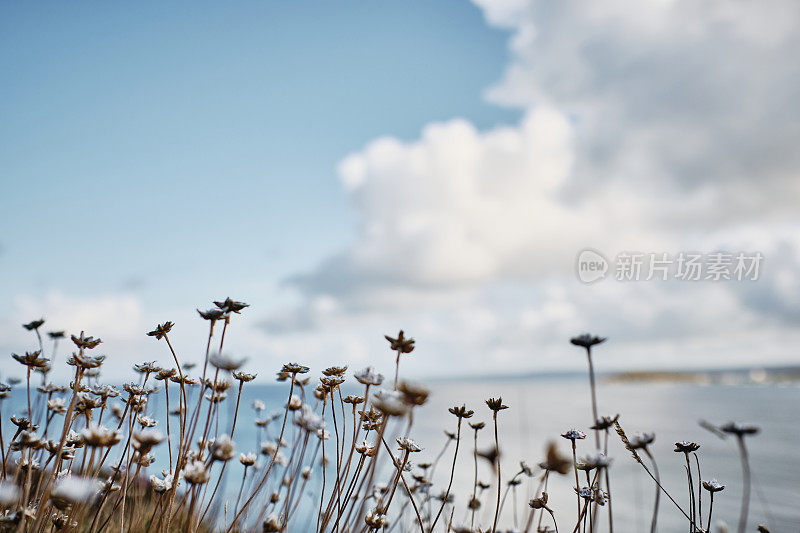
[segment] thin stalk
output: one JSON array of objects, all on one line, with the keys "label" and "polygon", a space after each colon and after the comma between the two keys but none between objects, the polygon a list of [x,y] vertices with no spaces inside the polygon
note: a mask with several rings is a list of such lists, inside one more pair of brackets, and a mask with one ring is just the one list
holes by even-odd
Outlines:
[{"label": "thin stalk", "polygon": [[740,516],[738,528],[738,533],[743,533],[746,528],[748,517],[750,499],[751,477],[748,454],[743,435],[737,435],[737,443],[739,448],[743,474],[743,482],[742,501],[740,509]]},{"label": "thin stalk", "polygon": [[494,430],[495,442],[495,448],[498,452],[497,461],[497,500],[495,513],[492,530],[492,533],[495,533],[499,516],[499,515],[501,484],[501,469],[499,453],[499,445],[498,432],[497,415],[498,411],[494,410],[493,413]]},{"label": "thin stalk", "polygon": [[[650,460],[652,464],[657,485],[656,486],[656,490],[653,513],[651,523],[651,533],[655,533],[656,529],[658,510],[659,510],[660,492],[660,477],[656,461],[647,447],[646,446],[643,450]],[[689,516],[690,521],[693,519]]]},{"label": "thin stalk", "polygon": [[458,424],[457,429],[456,444],[448,487],[442,500],[442,503],[432,524],[428,530],[432,532],[445,506],[449,496],[453,481],[455,468],[458,452],[460,441],[460,433],[462,421],[462,417],[458,417]]}]

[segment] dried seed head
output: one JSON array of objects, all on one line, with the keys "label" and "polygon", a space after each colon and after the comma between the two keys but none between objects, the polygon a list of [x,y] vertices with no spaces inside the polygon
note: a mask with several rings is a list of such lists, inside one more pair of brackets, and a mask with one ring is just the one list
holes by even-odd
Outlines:
[{"label": "dried seed head", "polygon": [[393,416],[398,417],[407,414],[409,407],[403,400],[402,395],[397,391],[380,389],[374,395],[372,405],[379,411],[388,416]]},{"label": "dried seed head", "polygon": [[219,461],[226,462],[233,458],[235,454],[235,448],[234,444],[228,435],[223,435],[213,440],[211,447],[211,454],[213,459]]},{"label": "dried seed head", "polygon": [[156,340],[160,340],[170,332],[174,324],[170,320],[162,324],[158,324],[155,329],[147,333],[148,336],[156,337]]},{"label": "dried seed head", "polygon": [[86,370],[95,369],[102,365],[106,357],[105,355],[92,356],[85,354],[77,353],[73,353],[67,361],[67,364],[73,366]]},{"label": "dried seed head", "polygon": [[572,465],[572,461],[566,457],[561,455],[558,448],[554,442],[549,442],[547,448],[545,461],[539,464],[540,468],[549,471],[553,471],[563,475],[568,473],[570,470]]},{"label": "dried seed head", "polygon": [[548,497],[547,492],[543,491],[540,497],[531,499],[529,502],[529,506],[534,509],[540,509],[547,508]]},{"label": "dried seed head", "polygon": [[591,429],[596,430],[605,430],[613,426],[615,422],[617,422],[620,416],[621,415],[617,414],[613,417],[604,416],[597,420],[595,424],[589,428]]},{"label": "dried seed head", "polygon": [[26,352],[24,356],[21,356],[17,354],[12,354],[12,357],[23,365],[24,365],[31,369],[44,368],[49,367],[49,359],[42,357],[40,351],[35,351],[33,352]]},{"label": "dried seed head", "polygon": [[301,374],[309,372],[309,367],[301,365],[297,363],[289,363],[283,365],[281,372],[293,375],[294,374]]},{"label": "dried seed head", "polygon": [[503,409],[507,409],[509,407],[502,404],[502,396],[497,398],[490,398],[485,402],[489,408],[496,413]]},{"label": "dried seed head", "polygon": [[709,481],[703,481],[702,484],[703,488],[712,493],[719,492],[725,489],[725,486],[719,483],[716,479],[713,479]]},{"label": "dried seed head", "polygon": [[281,523],[277,516],[273,512],[264,520],[262,528],[264,533],[278,533],[282,531]]},{"label": "dried seed head", "polygon": [[203,461],[195,459],[188,463],[184,469],[184,479],[189,483],[195,485],[200,485],[205,483],[209,480],[210,476],[209,472],[207,471]]},{"label": "dried seed head", "polygon": [[700,445],[696,443],[688,441],[681,441],[675,443],[675,453],[684,453],[686,454],[697,451],[699,449]]},{"label": "dried seed head", "polygon": [[66,511],[76,504],[89,504],[97,495],[97,485],[96,480],[68,475],[58,481],[50,494],[50,498],[54,506],[61,511]]},{"label": "dried seed head", "polygon": [[741,424],[734,422],[730,422],[720,427],[720,430],[725,433],[732,434],[740,438],[745,436],[757,434],[760,430],[759,426],[751,425]]},{"label": "dried seed head", "polygon": [[467,408],[462,403],[462,406],[455,406],[448,409],[449,412],[454,415],[460,419],[465,418],[470,418],[474,415],[474,411],[465,409]]},{"label": "dried seed head", "polygon": [[80,437],[87,446],[94,447],[107,447],[112,446],[120,442],[121,438],[121,433],[118,431],[109,429],[103,426],[94,424],[80,431]]},{"label": "dried seed head", "polygon": [[214,308],[204,311],[197,309],[198,314],[204,319],[208,320],[213,322],[222,319],[225,315],[225,311],[219,308],[215,309]]},{"label": "dried seed head", "polygon": [[581,440],[586,438],[586,434],[579,430],[573,428],[561,434],[562,437],[573,442],[577,440]]},{"label": "dried seed head", "polygon": [[256,378],[256,374],[251,374],[243,372],[233,371],[232,375],[235,379],[243,383],[252,381]]},{"label": "dried seed head", "polygon": [[339,366],[335,366],[325,369],[322,373],[326,376],[330,377],[334,376],[339,377],[343,377],[348,367],[347,366],[337,367]]},{"label": "dried seed head", "polygon": [[397,337],[393,338],[387,335],[384,335],[385,339],[390,343],[390,349],[399,353],[409,353],[413,351],[415,347],[415,340],[412,338],[405,338],[404,331],[400,330]]},{"label": "dried seed head", "polygon": [[365,401],[365,398],[361,396],[349,395],[343,399],[344,403],[355,405],[359,405]]},{"label": "dried seed head", "polygon": [[403,400],[410,406],[420,406],[425,404],[431,391],[426,387],[420,384],[403,380],[398,385],[398,389],[403,396]]},{"label": "dried seed head", "polygon": [[629,444],[632,450],[644,449],[655,441],[655,433],[637,433],[632,436],[629,441]]},{"label": "dried seed head", "polygon": [[594,336],[588,333],[584,333],[570,339],[570,342],[574,345],[583,347],[587,349],[591,348],[593,346],[604,342],[608,338],[602,337]]},{"label": "dried seed head", "polygon": [[256,454],[252,453],[245,454],[240,454],[239,462],[246,467],[252,466],[256,463],[257,458]]},{"label": "dried seed head", "polygon": [[228,354],[226,354],[219,352],[212,353],[209,358],[209,363],[216,368],[225,371],[231,371],[237,370],[245,363],[246,359],[237,359]]},{"label": "dried seed head", "polygon": [[241,310],[242,310],[250,305],[243,302],[232,300],[229,296],[222,302],[214,301],[213,303],[220,309],[227,313],[234,313],[239,314]]},{"label": "dried seed head", "polygon": [[23,324],[22,327],[29,331],[38,330],[38,328],[42,326],[44,324],[45,320],[41,318],[42,319],[34,320],[26,324]]},{"label": "dried seed head", "polygon": [[145,362],[134,365],[134,370],[139,373],[144,374],[149,374],[158,372],[162,370],[156,363],[154,360],[150,362]]},{"label": "dried seed head", "polygon": [[384,376],[382,374],[374,372],[374,368],[370,366],[354,373],[355,379],[360,383],[364,385],[376,386],[380,386],[384,380]]},{"label": "dried seed head", "polygon": [[410,453],[413,453],[422,451],[422,448],[417,445],[412,439],[405,437],[400,437],[395,439],[399,445],[399,449],[407,451]]},{"label": "dried seed head", "polygon": [[165,438],[161,432],[157,430],[147,429],[141,430],[143,431],[134,432],[132,439],[132,443],[134,450],[138,451],[140,455],[146,455],[155,446],[156,446],[165,440]]}]

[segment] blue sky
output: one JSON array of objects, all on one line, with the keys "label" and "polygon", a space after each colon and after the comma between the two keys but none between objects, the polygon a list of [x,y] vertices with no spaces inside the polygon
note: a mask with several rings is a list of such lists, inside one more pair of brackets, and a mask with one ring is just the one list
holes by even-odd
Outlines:
[{"label": "blue sky", "polygon": [[[175,339],[185,359],[198,359],[205,327],[193,311],[227,295],[252,303],[226,344],[265,373],[290,359],[318,365],[383,363],[383,334],[403,327],[420,341],[407,369],[412,376],[582,368],[566,339],[586,329],[612,337],[601,367],[621,369],[795,363],[800,332],[800,218],[797,213],[800,67],[792,58],[799,39],[800,15],[788,0],[753,6],[724,2],[593,2],[508,0],[448,0],[433,2],[139,2],[134,5],[42,2],[0,6],[0,173],[2,177],[0,255],[0,351],[30,350],[32,338],[19,325],[44,314],[49,327],[100,335],[118,373],[135,361],[165,356],[143,333],[159,321],[176,321]],[[584,285],[574,275],[575,256],[589,246],[613,258],[618,252],[759,251],[766,257],[762,280],[752,283],[613,282]]]},{"label": "blue sky", "polygon": [[488,104],[481,97],[483,88],[500,75],[505,51],[505,32],[487,27],[477,7],[463,2],[363,3],[249,2],[225,5],[213,2],[142,3],[123,9],[112,5],[46,3],[5,5],[2,19],[3,123],[0,140],[4,172],[3,218],[21,229],[3,234],[4,269],[16,288],[36,292],[53,288],[92,293],[138,283],[162,306],[165,298],[187,298],[203,287],[215,293],[227,289],[220,273],[236,279],[275,278],[310,265],[352,238],[354,222],[336,178],[337,161],[376,136],[389,134],[411,139],[427,121],[462,116],[484,126],[515,119],[519,113]]}]

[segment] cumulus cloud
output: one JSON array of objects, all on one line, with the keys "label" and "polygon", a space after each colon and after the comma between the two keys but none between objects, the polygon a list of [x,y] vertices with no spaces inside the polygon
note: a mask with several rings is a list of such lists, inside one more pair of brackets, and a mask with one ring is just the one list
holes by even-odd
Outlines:
[{"label": "cumulus cloud", "polygon": [[[328,343],[375,337],[353,350],[361,354],[381,349],[378,335],[400,324],[425,338],[427,368],[485,370],[489,360],[499,369],[515,367],[560,367],[567,366],[565,338],[582,329],[598,330],[622,341],[607,362],[621,366],[722,364],[792,360],[793,328],[800,319],[798,269],[800,265],[798,156],[793,147],[800,141],[800,66],[793,59],[800,13],[786,0],[763,3],[659,1],[535,2],[520,0],[476,0],[490,24],[510,29],[510,59],[504,77],[486,91],[489,101],[526,110],[519,124],[481,131],[462,118],[427,125],[413,142],[381,137],[344,159],[338,167],[342,185],[358,218],[359,232],[352,245],[289,282],[298,292],[297,307],[266,322],[274,337],[300,350],[309,329],[322,334]],[[604,282],[590,288],[577,282],[573,271],[576,252],[589,245],[613,255],[625,250],[677,253],[681,250],[761,251],[766,256],[761,279],[752,283]]]}]

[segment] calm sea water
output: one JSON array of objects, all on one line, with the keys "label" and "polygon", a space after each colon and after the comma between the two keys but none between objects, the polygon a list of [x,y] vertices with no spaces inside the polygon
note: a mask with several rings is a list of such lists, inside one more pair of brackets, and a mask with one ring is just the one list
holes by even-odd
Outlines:
[{"label": "calm sea water", "polygon": [[[734,440],[722,440],[697,425],[700,418],[717,424],[732,420],[760,425],[761,433],[748,441],[754,482],[748,531],[753,531],[757,523],[771,525],[771,531],[800,532],[800,385],[745,386],[669,384],[600,384],[598,398],[600,414],[622,413],[620,421],[628,434],[638,431],[656,432],[653,451],[661,471],[663,485],[684,507],[688,498],[683,456],[672,451],[677,440],[691,440],[701,444],[700,455],[703,479],[717,478],[727,488],[715,498],[714,517],[733,527],[737,526],[742,477],[738,453]],[[490,413],[483,400],[501,395],[510,408],[500,413],[499,421],[502,477],[508,481],[518,470],[521,459],[533,465],[541,460],[547,442],[554,439],[566,454],[569,443],[557,435],[574,426],[587,432],[591,416],[588,385],[582,380],[486,380],[428,383],[433,392],[428,403],[417,411],[411,436],[426,449],[411,459],[417,462],[431,461],[445,444],[444,429],[455,431],[456,419],[446,408],[463,403],[477,412],[471,421],[485,420],[488,427],[479,433],[478,449],[487,449],[493,444]],[[654,493],[652,482],[612,433],[608,452],[614,461],[611,469],[615,531],[634,532],[648,531]],[[282,385],[246,385],[235,439],[239,451],[256,451],[257,436],[250,404],[255,398],[266,402],[268,411],[282,409],[289,388]],[[457,506],[454,524],[468,516],[463,512],[471,492],[473,471],[471,430],[467,429],[460,448],[453,491]],[[572,491],[575,478],[556,476],[549,482],[550,506],[555,510],[560,530],[571,531],[575,521],[576,499]],[[660,498],[659,531],[684,531],[687,525],[684,518],[665,497]],[[533,479],[518,486],[518,526],[524,524],[528,499],[535,486]],[[241,476],[241,465],[231,463],[226,491],[234,499]],[[435,477],[438,490],[445,487],[453,449],[451,445]],[[23,388],[18,388],[11,400],[3,405],[5,418],[14,408],[23,409]],[[513,528],[513,498],[509,496],[501,527]],[[489,523],[495,497],[487,493],[484,498],[483,524]],[[479,463],[479,478],[489,483],[494,477],[485,460]],[[581,443],[579,454],[589,452],[594,447],[591,435]],[[160,414],[164,412],[163,392],[150,405]],[[310,491],[306,497],[310,509],[319,496]],[[8,436],[13,428],[4,420],[4,433]],[[379,473],[388,481],[390,473],[388,468]],[[601,519],[601,530],[606,530],[605,518]],[[160,457],[166,454],[166,446],[161,446]],[[304,530],[300,522],[292,530]]]}]

